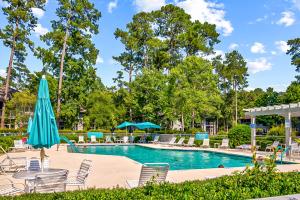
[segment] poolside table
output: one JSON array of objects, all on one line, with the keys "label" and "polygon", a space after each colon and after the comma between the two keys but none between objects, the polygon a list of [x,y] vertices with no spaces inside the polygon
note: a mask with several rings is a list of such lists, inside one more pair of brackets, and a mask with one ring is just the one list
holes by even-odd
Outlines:
[{"label": "poolside table", "polygon": [[30,183],[35,179],[36,175],[41,174],[49,174],[58,172],[67,171],[69,171],[65,169],[51,168],[47,168],[42,171],[42,170],[35,171],[29,170],[22,170],[18,172],[14,173],[12,177],[16,179],[24,179],[25,181],[25,185],[26,187],[25,192],[28,193],[30,192],[32,188],[30,187]]}]

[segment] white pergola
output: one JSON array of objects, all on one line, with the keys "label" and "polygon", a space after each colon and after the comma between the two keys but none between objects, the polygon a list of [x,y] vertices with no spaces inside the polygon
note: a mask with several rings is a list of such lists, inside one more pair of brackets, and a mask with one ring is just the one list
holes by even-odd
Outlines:
[{"label": "white pergola", "polygon": [[244,109],[244,111],[246,111],[245,115],[250,117],[251,119],[251,145],[255,146],[256,144],[256,116],[273,115],[279,115],[284,117],[285,119],[285,143],[287,147],[291,145],[291,133],[292,129],[291,118],[294,117],[299,117],[300,115],[300,102],[296,103],[288,104],[271,106],[255,108],[248,109]]}]

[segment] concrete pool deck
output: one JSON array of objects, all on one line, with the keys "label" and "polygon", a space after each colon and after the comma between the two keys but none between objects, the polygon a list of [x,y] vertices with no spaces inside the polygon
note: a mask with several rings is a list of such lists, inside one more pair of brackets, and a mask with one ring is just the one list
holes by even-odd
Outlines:
[{"label": "concrete pool deck", "polygon": [[[140,174],[141,164],[126,157],[120,156],[99,155],[93,154],[69,153],[67,151],[67,145],[61,145],[58,151],[56,151],[56,146],[46,150],[46,154],[49,156],[51,168],[61,168],[70,170],[71,171],[77,171],[83,159],[87,159],[92,160],[92,169],[87,181],[87,187],[105,188],[120,187],[126,187],[126,180],[138,179]],[[207,177],[216,177],[230,174],[235,171],[240,171],[246,168],[244,167],[238,167],[236,168],[221,168],[203,169],[177,170],[169,171],[167,180],[171,182],[181,182],[189,180],[201,180]],[[278,165],[277,167],[279,171],[284,172],[300,170],[300,164],[289,164],[287,165]],[[27,152],[8,153],[12,156],[25,156],[28,158],[41,156],[39,151],[25,151]],[[141,144],[144,146],[155,148],[182,149],[190,150],[193,149],[200,149],[193,147],[170,147],[165,145],[151,144]],[[210,151],[250,156],[252,153],[241,151],[214,149],[204,149]],[[0,175],[0,178],[7,177],[11,178],[11,175]],[[14,179],[14,181],[24,183],[24,180],[18,180]],[[4,157],[3,154],[0,158],[1,161]]]}]

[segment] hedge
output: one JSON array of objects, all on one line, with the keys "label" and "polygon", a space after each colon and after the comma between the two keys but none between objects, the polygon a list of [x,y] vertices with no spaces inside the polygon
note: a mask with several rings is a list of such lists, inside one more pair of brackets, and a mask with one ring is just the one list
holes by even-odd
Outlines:
[{"label": "hedge", "polygon": [[211,200],[228,199],[249,199],[283,195],[300,193],[300,175],[298,172],[282,173],[274,173],[260,172],[256,173],[250,172],[231,176],[226,176],[215,179],[200,181],[189,181],[177,184],[173,183],[166,183],[158,185],[151,183],[142,188],[128,189],[117,188],[111,189],[92,189],[60,193],[44,194],[29,194],[13,197],[10,199],[23,200],[46,200],[63,199],[74,200],[79,199],[83,200],[102,199],[147,199],[151,200],[158,199],[179,199],[177,200],[187,199],[191,200],[196,199],[207,199]]}]

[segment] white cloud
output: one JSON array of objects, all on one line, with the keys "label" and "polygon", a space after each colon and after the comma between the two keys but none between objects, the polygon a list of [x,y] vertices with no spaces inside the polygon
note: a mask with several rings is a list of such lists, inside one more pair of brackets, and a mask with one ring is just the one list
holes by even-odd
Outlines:
[{"label": "white cloud", "polygon": [[228,48],[230,50],[234,50],[238,48],[239,46],[239,45],[235,43],[231,43]]},{"label": "white cloud", "polygon": [[271,51],[272,56],[273,55],[276,55],[278,53],[275,51]]},{"label": "white cloud", "polygon": [[289,11],[284,11],[286,12],[282,12],[281,15],[282,15],[281,19],[279,19],[276,23],[279,25],[283,25],[287,27],[293,25],[295,21],[295,16],[293,12]]},{"label": "white cloud", "polygon": [[222,58],[223,59],[225,59],[225,53],[221,50],[216,50],[215,49],[214,54],[204,55],[199,55],[205,59],[210,60],[210,61],[214,58],[220,55]]},{"label": "white cloud", "polygon": [[294,0],[292,1],[295,7],[300,10],[300,0]]},{"label": "white cloud", "polygon": [[38,18],[42,18],[44,15],[45,11],[39,8],[31,8],[33,15],[37,17]]},{"label": "white cloud", "polygon": [[230,21],[225,19],[225,16],[224,5],[220,3],[217,3],[211,2],[207,0],[185,0],[178,2],[176,5],[184,9],[187,13],[191,15],[193,21],[194,20],[198,20],[201,22],[207,22],[216,25],[217,29],[222,31],[224,36],[229,36],[233,31],[234,30],[232,26]]},{"label": "white cloud", "polygon": [[275,44],[278,50],[282,51],[280,52],[286,53],[289,49],[289,44],[288,46],[287,42],[283,41],[276,41]]},{"label": "white cloud", "polygon": [[3,1],[4,0],[0,0],[0,7],[7,7],[9,4],[8,3]]},{"label": "white cloud", "polygon": [[265,48],[263,44],[258,42],[255,42],[251,47],[251,49],[250,49],[252,53],[265,53]]},{"label": "white cloud", "polygon": [[117,8],[118,2],[119,1],[115,0],[110,2],[109,3],[107,8],[109,13],[112,13],[113,9]]},{"label": "white cloud", "polygon": [[6,70],[4,69],[0,69],[0,77],[5,78],[6,78]]},{"label": "white cloud", "polygon": [[257,59],[256,59],[252,61],[247,61],[248,68],[250,73],[254,74],[262,71],[271,70],[272,66],[272,65],[266,58],[262,57]]},{"label": "white cloud", "polygon": [[141,12],[139,11],[149,12],[151,11],[160,9],[162,6],[166,5],[166,0],[134,0],[133,4],[136,6],[137,11],[138,11]]},{"label": "white cloud", "polygon": [[100,64],[104,63],[104,60],[103,59],[99,54],[96,60],[96,64]]},{"label": "white cloud", "polygon": [[42,24],[37,24],[37,25],[34,29],[34,31],[37,37],[41,35],[44,35],[49,32],[49,30],[41,25]]}]

